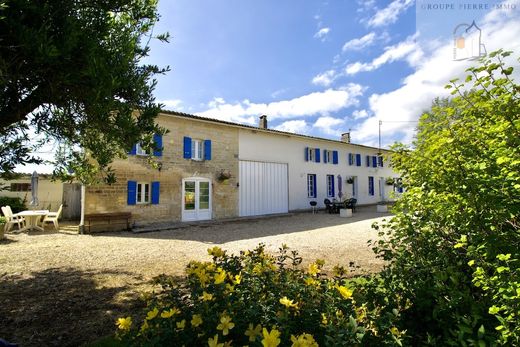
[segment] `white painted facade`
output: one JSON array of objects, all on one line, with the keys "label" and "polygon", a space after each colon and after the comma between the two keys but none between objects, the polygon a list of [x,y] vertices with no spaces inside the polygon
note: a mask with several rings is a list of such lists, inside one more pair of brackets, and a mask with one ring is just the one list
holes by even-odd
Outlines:
[{"label": "white painted facade", "polygon": [[[335,199],[340,200],[352,197],[356,198],[359,205],[374,204],[383,200],[392,200],[394,187],[386,184],[385,179],[389,177],[399,177],[389,166],[386,159],[381,167],[366,166],[366,156],[377,156],[379,149],[343,142],[261,130],[239,129],[239,160],[287,164],[288,174],[288,196],[289,210],[310,209],[310,201],[317,201],[319,207],[324,207],[324,199]],[[320,162],[306,161],[305,152],[307,147],[320,149]],[[316,197],[308,197],[308,174],[316,175]],[[329,162],[324,163],[324,150],[337,151],[338,155],[338,163]],[[361,154],[361,166],[349,165],[348,153]],[[334,175],[334,196],[328,196],[327,181],[327,175]],[[369,194],[369,176],[374,178],[374,195]],[[343,197],[339,198],[338,175],[341,175]],[[354,177],[354,184],[349,184],[345,181],[350,177]],[[390,152],[382,150],[384,156]]]}]

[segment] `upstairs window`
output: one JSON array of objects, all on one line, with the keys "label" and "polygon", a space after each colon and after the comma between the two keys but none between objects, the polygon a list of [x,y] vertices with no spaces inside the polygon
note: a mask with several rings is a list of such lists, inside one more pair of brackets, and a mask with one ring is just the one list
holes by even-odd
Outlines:
[{"label": "upstairs window", "polygon": [[320,161],[320,149],[318,148],[305,147],[305,161],[315,162],[319,163]]},{"label": "upstairs window", "polygon": [[338,151],[328,150],[323,150],[324,160],[323,162],[325,163],[329,163],[338,164]]},{"label": "upstairs window", "polygon": [[355,154],[353,153],[348,153],[348,163],[350,166],[354,165],[355,161]]},{"label": "upstairs window", "polygon": [[383,167],[384,165],[384,160],[383,156],[378,156],[378,165],[379,167]]},{"label": "upstairs window", "polygon": [[184,159],[189,159],[197,161],[211,160],[212,143],[211,140],[193,139],[190,137],[184,137],[183,144],[184,148],[183,149],[184,154],[183,155]]},{"label": "upstairs window", "polygon": [[139,156],[145,156],[149,154],[142,146],[139,142],[137,145],[136,143],[136,152],[135,154]]},{"label": "upstairs window", "polygon": [[[162,135],[158,134],[154,134],[153,138],[154,144],[153,156],[162,156],[162,152],[163,148],[162,143]],[[147,156],[151,154],[148,151],[144,150],[141,144],[137,143],[138,144],[134,144],[132,148],[128,154],[133,155],[143,156]]]}]

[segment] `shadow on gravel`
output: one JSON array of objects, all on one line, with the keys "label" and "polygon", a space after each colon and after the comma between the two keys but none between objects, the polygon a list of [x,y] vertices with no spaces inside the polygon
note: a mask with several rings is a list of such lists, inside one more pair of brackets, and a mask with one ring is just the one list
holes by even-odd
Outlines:
[{"label": "shadow on gravel", "polygon": [[[138,293],[132,289],[133,282],[139,283],[144,281],[134,275],[121,272],[85,272],[74,269],[51,269],[40,272],[32,273],[30,277],[13,274],[0,274],[0,337],[23,346],[78,346],[98,339],[102,336],[112,334],[115,330],[115,319],[123,315],[128,316],[138,312],[143,307],[143,303],[138,299]],[[101,276],[105,281],[122,274],[126,276],[133,276],[124,286],[118,286],[100,287],[95,278]]]}]

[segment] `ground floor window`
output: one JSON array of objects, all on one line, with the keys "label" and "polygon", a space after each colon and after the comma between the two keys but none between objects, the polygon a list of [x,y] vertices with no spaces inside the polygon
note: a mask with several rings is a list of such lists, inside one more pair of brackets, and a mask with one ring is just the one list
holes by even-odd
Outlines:
[{"label": "ground floor window", "polygon": [[368,179],[368,190],[369,196],[373,196],[375,195],[374,182],[374,178],[373,176],[369,176]]},{"label": "ground floor window", "polygon": [[311,198],[315,198],[317,197],[316,186],[316,174],[309,174],[307,175],[307,179],[308,197]]},{"label": "ground floor window", "polygon": [[327,192],[327,197],[333,197],[335,196],[334,187],[334,175],[328,175],[326,176]]},{"label": "ground floor window", "polygon": [[136,203],[139,204],[145,204],[150,203],[150,183],[139,182],[137,183],[136,196]]}]

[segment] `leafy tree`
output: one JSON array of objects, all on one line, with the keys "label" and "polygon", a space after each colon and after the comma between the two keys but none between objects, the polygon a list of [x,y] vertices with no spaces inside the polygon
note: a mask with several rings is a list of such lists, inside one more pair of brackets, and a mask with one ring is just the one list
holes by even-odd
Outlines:
[{"label": "leafy tree", "polygon": [[401,329],[407,329],[411,344],[458,345],[520,345],[520,232],[519,228],[520,196],[520,86],[511,79],[513,68],[505,65],[504,60],[511,53],[498,51],[483,59],[481,66],[472,68],[463,84],[454,79],[448,87],[453,90],[453,99],[435,101],[430,111],[422,116],[417,137],[411,149],[397,144],[393,158],[394,168],[401,173],[407,191],[395,206],[396,216],[380,230],[387,240],[375,243],[375,250],[390,263],[382,274],[387,290],[398,294],[404,311]]},{"label": "leafy tree", "polygon": [[[43,142],[56,141],[59,145],[55,173],[66,177],[71,170],[83,181],[89,181],[101,173],[109,181],[115,179],[109,165],[114,158],[125,156],[132,144],[141,141],[148,149],[153,147],[153,133],[164,131],[153,124],[159,109],[152,94],[156,82],[152,77],[168,70],[156,66],[141,64],[141,60],[148,55],[153,26],[159,19],[156,0],[44,0],[40,1],[20,0],[5,0],[0,3],[0,175],[6,176],[12,172],[15,165],[42,161],[30,153]],[[168,38],[167,34],[155,37],[165,42]],[[40,136],[41,142],[34,142],[35,134]]]}]

